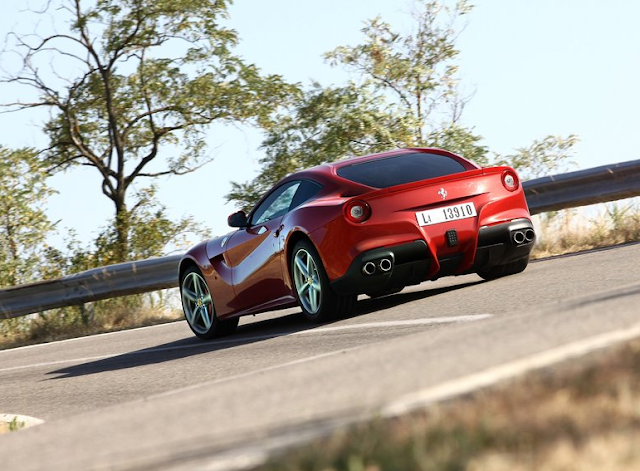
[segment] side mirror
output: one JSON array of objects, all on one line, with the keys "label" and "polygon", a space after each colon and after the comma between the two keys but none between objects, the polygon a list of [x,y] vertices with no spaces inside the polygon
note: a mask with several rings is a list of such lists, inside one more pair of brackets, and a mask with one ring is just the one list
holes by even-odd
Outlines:
[{"label": "side mirror", "polygon": [[228,217],[228,225],[231,227],[243,228],[248,226],[247,216],[244,211],[239,211],[232,214]]}]

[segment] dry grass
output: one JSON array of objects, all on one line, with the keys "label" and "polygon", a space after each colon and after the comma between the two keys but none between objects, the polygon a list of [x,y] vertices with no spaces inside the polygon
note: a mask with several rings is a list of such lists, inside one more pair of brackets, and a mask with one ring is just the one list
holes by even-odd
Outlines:
[{"label": "dry grass", "polygon": [[396,470],[445,471],[569,471],[640,470],[640,339],[623,347],[592,355],[579,361],[553,369],[535,373],[501,386],[481,391],[470,396],[432,407],[422,412],[391,420],[378,420],[340,431],[332,436],[277,457],[257,469],[285,471],[377,471]]},{"label": "dry grass", "polygon": [[597,206],[599,211],[594,208],[562,210],[556,213],[548,213],[541,216],[541,228],[542,232],[532,254],[532,258],[540,258],[626,243],[640,240],[640,203],[637,198],[629,201]]},{"label": "dry grass", "polygon": [[176,321],[183,318],[182,310],[176,306],[175,293],[165,291],[148,294],[110,299],[84,305],[53,310],[30,316],[0,321],[0,349],[5,349],[28,345],[48,342],[140,327]]}]

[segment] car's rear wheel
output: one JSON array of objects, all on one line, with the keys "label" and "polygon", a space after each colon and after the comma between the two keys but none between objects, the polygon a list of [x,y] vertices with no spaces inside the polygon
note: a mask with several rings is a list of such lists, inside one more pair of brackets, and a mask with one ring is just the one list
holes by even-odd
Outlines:
[{"label": "car's rear wheel", "polygon": [[525,258],[511,262],[502,265],[498,265],[490,268],[486,270],[479,271],[478,274],[481,277],[486,280],[491,280],[519,273],[525,270],[527,266],[529,261],[529,257],[525,257]]},{"label": "car's rear wheel", "polygon": [[335,293],[331,288],[329,280],[320,258],[313,244],[306,240],[302,240],[297,242],[293,249],[291,261],[291,271],[294,287],[298,301],[304,315],[313,322],[325,322],[348,313],[353,306],[356,297],[352,295],[341,296]]},{"label": "car's rear wheel", "polygon": [[198,268],[194,266],[187,269],[183,275],[180,284],[182,301],[185,317],[191,329],[196,336],[205,340],[229,334],[234,332],[238,324],[238,318],[234,318],[229,320],[221,320],[217,317],[211,293],[207,284],[202,274]]}]

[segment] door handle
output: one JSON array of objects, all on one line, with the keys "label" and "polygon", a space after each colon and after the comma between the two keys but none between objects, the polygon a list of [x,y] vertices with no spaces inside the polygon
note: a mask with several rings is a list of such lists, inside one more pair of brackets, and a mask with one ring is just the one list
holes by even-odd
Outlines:
[{"label": "door handle", "polygon": [[284,225],[280,225],[276,231],[273,233],[274,237],[278,237],[280,233],[284,228]]}]

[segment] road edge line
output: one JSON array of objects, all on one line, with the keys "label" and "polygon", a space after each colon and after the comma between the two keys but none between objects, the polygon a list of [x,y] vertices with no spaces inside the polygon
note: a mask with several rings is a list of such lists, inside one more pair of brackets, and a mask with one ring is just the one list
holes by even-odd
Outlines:
[{"label": "road edge line", "polygon": [[591,337],[548,350],[470,375],[446,382],[440,385],[404,395],[382,407],[380,413],[382,417],[397,417],[432,404],[470,393],[525,374],[532,371],[552,366],[573,358],[577,358],[614,345],[640,337],[640,322],[625,329],[620,329]]}]

